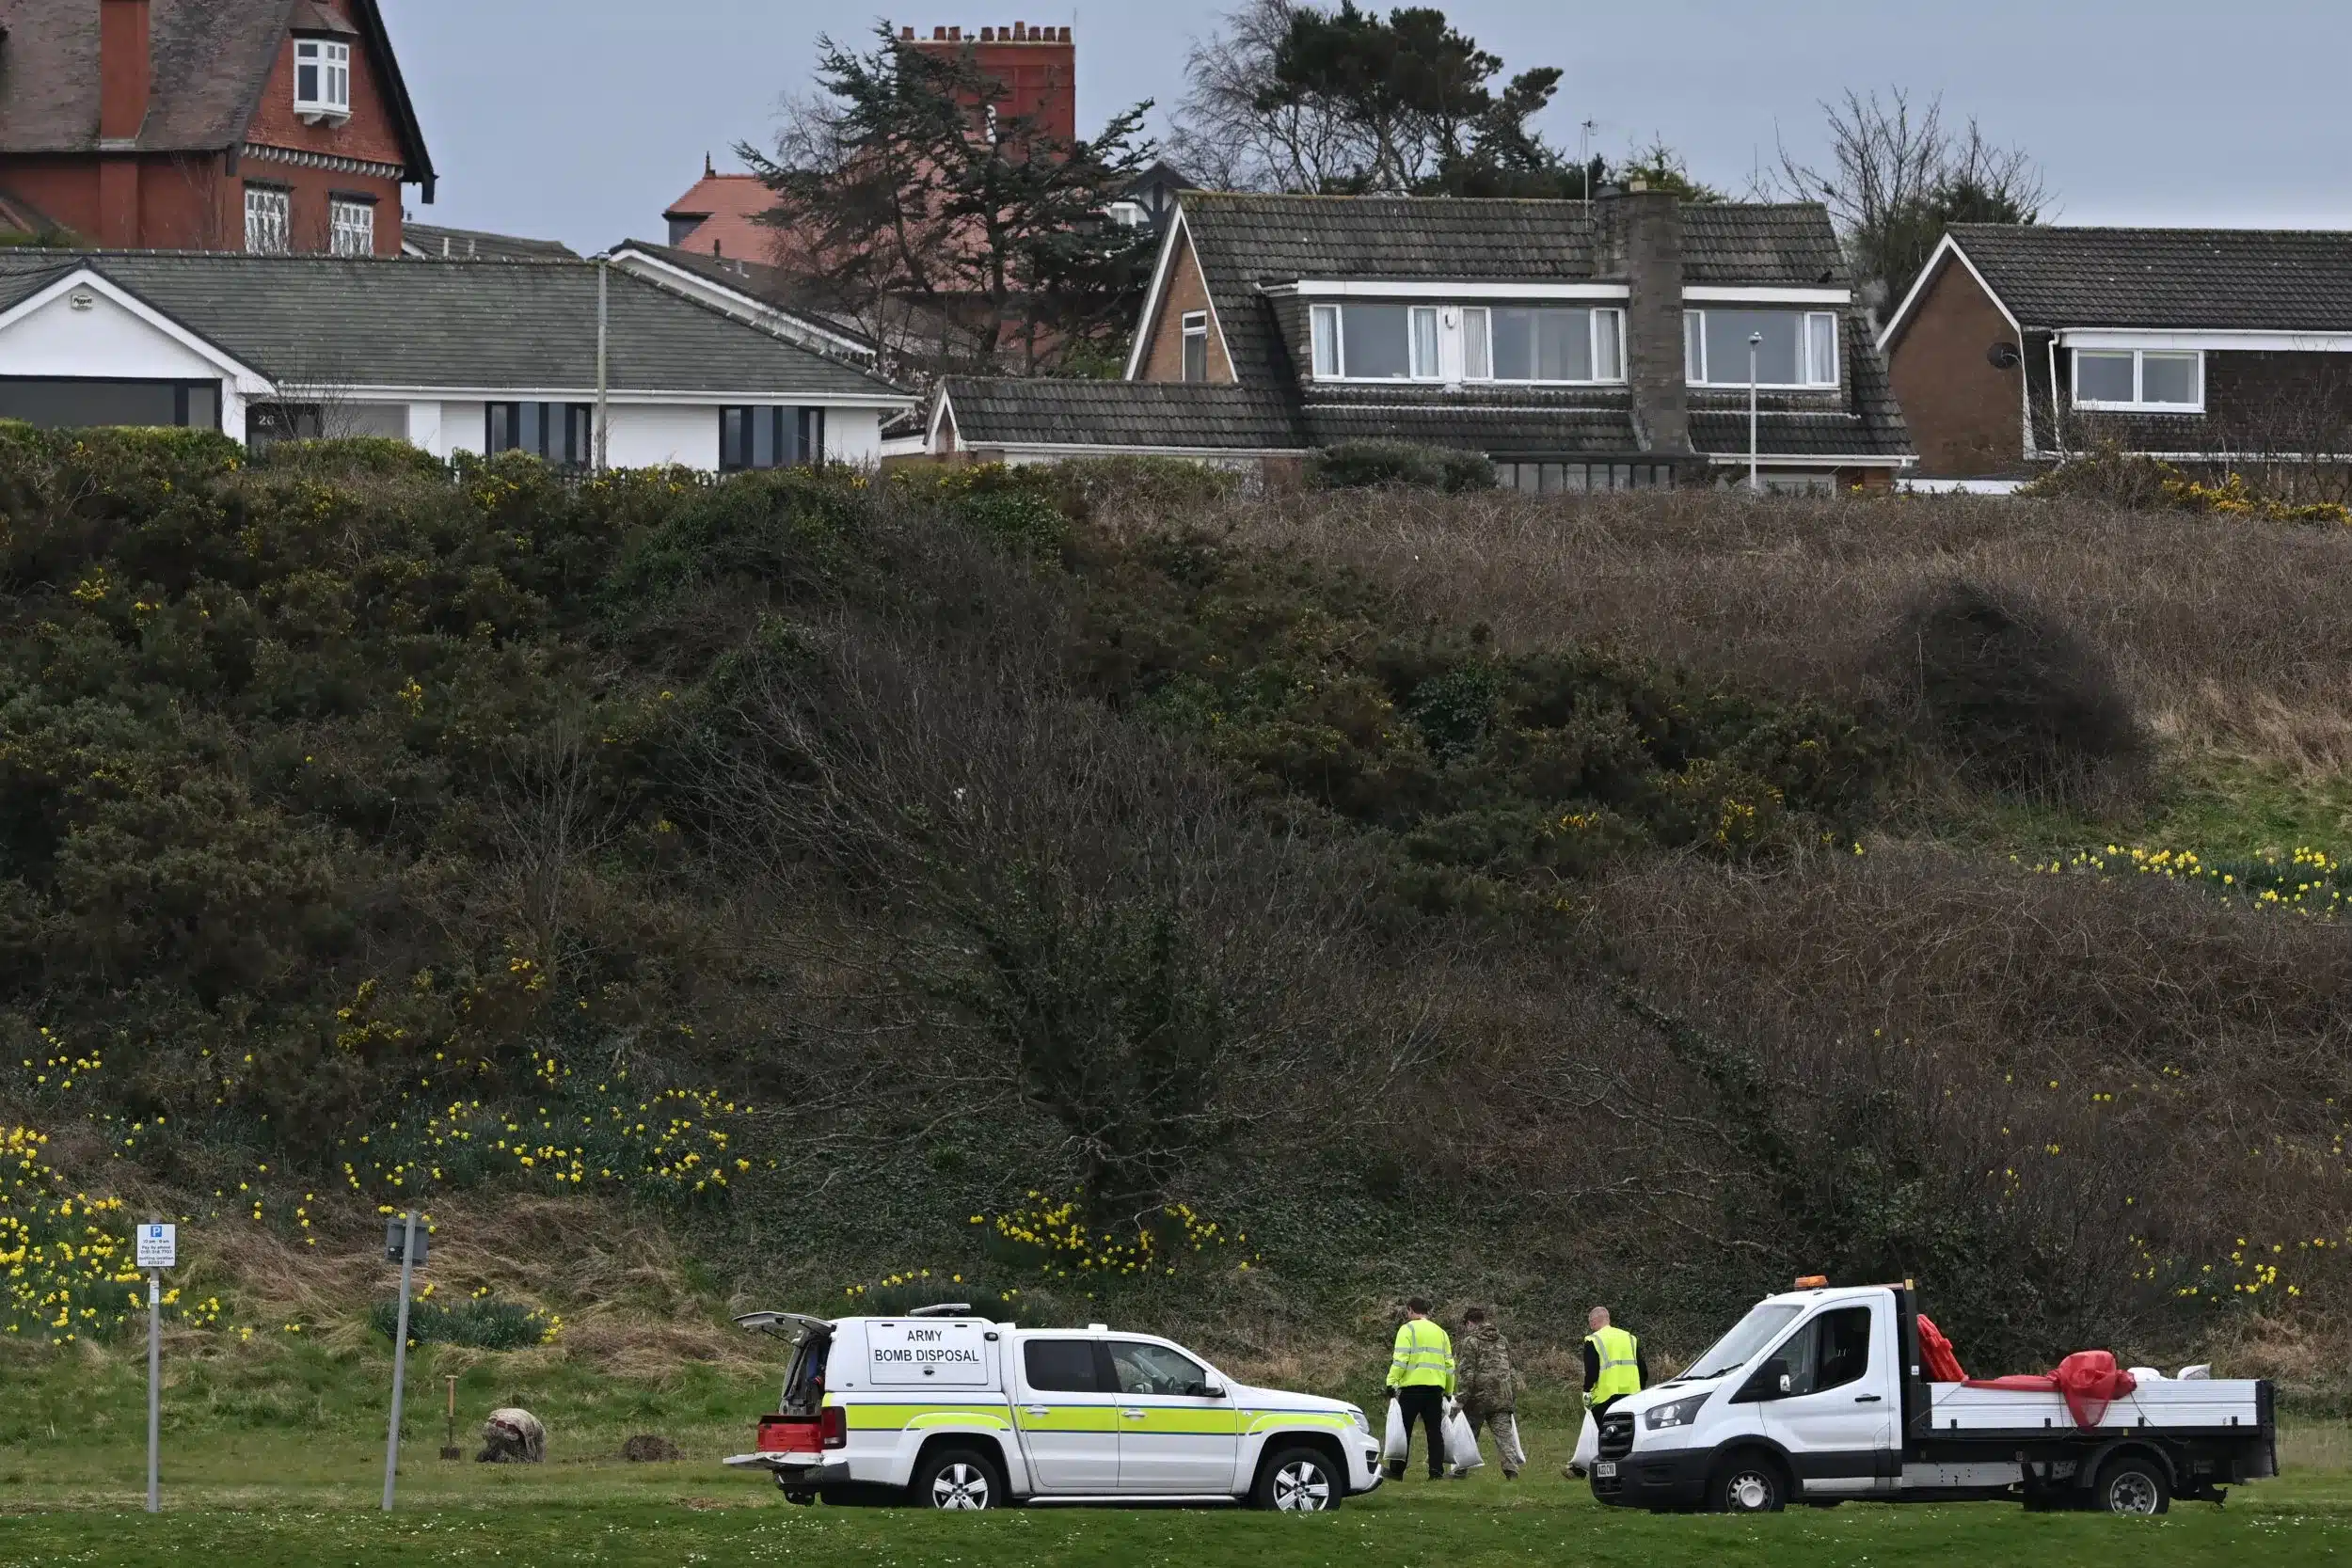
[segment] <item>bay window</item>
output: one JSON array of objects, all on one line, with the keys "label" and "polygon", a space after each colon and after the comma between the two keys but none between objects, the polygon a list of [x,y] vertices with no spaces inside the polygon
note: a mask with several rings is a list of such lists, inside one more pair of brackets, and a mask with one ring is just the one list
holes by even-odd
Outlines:
[{"label": "bay window", "polygon": [[306,38],[295,40],[294,106],[297,115],[307,118],[345,118],[350,112],[351,47],[347,41]]},{"label": "bay window", "polygon": [[1837,318],[1834,312],[1708,308],[1685,311],[1686,380],[1693,387],[1746,388],[1750,383],[1751,337],[1760,339],[1754,348],[1756,385],[1774,389],[1836,388],[1839,381]]},{"label": "bay window", "polygon": [[2078,348],[2074,351],[2074,404],[2085,410],[2201,412],[2203,393],[2201,352]]}]

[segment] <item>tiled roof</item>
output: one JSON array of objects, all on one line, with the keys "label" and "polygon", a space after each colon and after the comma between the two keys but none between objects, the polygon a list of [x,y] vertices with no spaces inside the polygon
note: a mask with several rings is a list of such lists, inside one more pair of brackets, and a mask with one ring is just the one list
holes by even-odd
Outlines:
[{"label": "tiled roof", "polygon": [[775,194],[755,175],[707,173],[697,183],[664,211],[664,218],[701,215],[705,220],[684,240],[682,248],[766,263],[774,256],[782,230],[758,219],[777,207]]},{"label": "tiled roof", "polygon": [[2023,326],[2051,328],[2110,326],[2175,329],[2352,331],[2352,231],[2125,229],[1955,224],[1950,235]]},{"label": "tiled roof", "polygon": [[[65,268],[84,264],[272,380],[356,386],[574,391],[595,387],[598,267],[584,261],[490,262],[145,252],[61,253],[0,249],[0,299],[34,274],[52,280]],[[610,386],[617,391],[738,392],[764,398],[834,397],[894,404],[912,399],[912,393],[615,269],[610,273]]]},{"label": "tiled roof", "polygon": [[404,253],[413,252],[427,260],[541,261],[579,259],[577,253],[560,241],[532,239],[407,221],[403,224]]},{"label": "tiled roof", "polygon": [[764,308],[802,321],[819,330],[852,340],[871,351],[874,346],[870,336],[853,323],[844,322],[826,313],[780,302],[788,283],[786,273],[775,265],[631,239],[614,249],[638,251],[688,271],[739,293]]},{"label": "tiled roof", "polygon": [[[137,139],[140,150],[155,151],[210,151],[239,143],[300,7],[315,11],[314,0],[151,0],[150,25],[151,81],[149,112]],[[96,0],[0,0],[0,25],[8,36],[0,51],[0,153],[95,150],[99,127],[99,6]],[[371,46],[409,164],[409,178],[432,182],[431,164],[374,0],[349,0],[361,38]]]},{"label": "tiled roof", "polygon": [[965,446],[1057,445],[1296,451],[1311,445],[1288,399],[1276,394],[1228,385],[950,376],[941,384]]}]

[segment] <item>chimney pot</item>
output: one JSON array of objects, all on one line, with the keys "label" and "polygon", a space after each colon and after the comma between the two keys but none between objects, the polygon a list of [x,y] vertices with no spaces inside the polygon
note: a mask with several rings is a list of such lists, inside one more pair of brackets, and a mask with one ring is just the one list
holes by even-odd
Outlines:
[{"label": "chimney pot", "polygon": [[946,41],[947,37],[947,29],[943,25],[934,25],[933,41]]},{"label": "chimney pot", "polygon": [[1072,41],[1072,28],[1066,24],[1059,28],[1058,40],[1065,43]]},{"label": "chimney pot", "polygon": [[995,28],[984,25],[980,33],[980,40],[984,42],[993,42],[995,39]]},{"label": "chimney pot", "polygon": [[913,41],[915,37],[914,27],[911,24],[907,24],[902,27],[901,38],[903,41]]},{"label": "chimney pot", "polygon": [[1028,28],[1025,22],[1018,21],[1013,25],[1012,36],[1016,41],[1027,40],[1028,36]]},{"label": "chimney pot", "polygon": [[961,41],[962,37],[960,25],[951,25],[948,30],[948,37],[950,41]]}]

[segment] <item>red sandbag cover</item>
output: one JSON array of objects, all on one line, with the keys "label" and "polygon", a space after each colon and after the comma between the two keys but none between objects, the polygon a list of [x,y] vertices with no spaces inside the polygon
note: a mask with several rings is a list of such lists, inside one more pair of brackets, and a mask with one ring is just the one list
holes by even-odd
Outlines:
[{"label": "red sandbag cover", "polygon": [[2060,1392],[2079,1428],[2088,1429],[2100,1425],[2112,1401],[2128,1396],[2136,1387],[2136,1378],[2129,1370],[2118,1368],[2110,1351],[2084,1351],[2068,1355],[2053,1372],[2045,1376],[2024,1375],[1967,1381],[1968,1387],[2040,1393]]},{"label": "red sandbag cover", "polygon": [[1929,1382],[1940,1384],[1966,1383],[1966,1375],[1959,1363],[1952,1344],[1927,1314],[1917,1314],[1916,1321],[1921,1344],[1922,1359]]}]

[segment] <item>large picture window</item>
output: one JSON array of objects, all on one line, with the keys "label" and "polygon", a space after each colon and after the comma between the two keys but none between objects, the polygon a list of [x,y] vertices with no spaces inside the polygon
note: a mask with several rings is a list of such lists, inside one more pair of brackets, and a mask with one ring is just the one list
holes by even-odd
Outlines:
[{"label": "large picture window", "polygon": [[1622,312],[1613,309],[1530,306],[1498,306],[1467,309],[1463,311],[1465,379],[1475,381],[1587,384],[1623,381]]},{"label": "large picture window", "polygon": [[1311,335],[1317,378],[1378,381],[1436,380],[1439,378],[1439,320],[1437,307],[1350,303],[1343,305],[1317,305],[1312,308]]},{"label": "large picture window", "polygon": [[823,409],[771,405],[737,405],[721,409],[721,470],[737,471],[820,465],[823,461]]},{"label": "large picture window", "polygon": [[19,420],[46,429],[112,426],[219,428],[220,383],[96,378],[45,378],[0,376],[0,420]]},{"label": "large picture window", "polygon": [[1827,388],[1839,385],[1837,319],[1834,312],[1807,312],[1785,309],[1734,309],[1710,308],[1685,311],[1686,376],[1690,386],[1744,388],[1750,384],[1750,339],[1755,336],[1755,384],[1769,388]]},{"label": "large picture window", "polygon": [[2202,355],[2196,351],[2163,351],[2126,349],[2074,349],[2074,405],[2090,410],[2198,412],[2203,410]]},{"label": "large picture window", "polygon": [[594,461],[595,406],[589,404],[516,402],[489,404],[486,408],[485,451],[492,454],[514,451],[526,451],[558,467],[588,467]]}]

